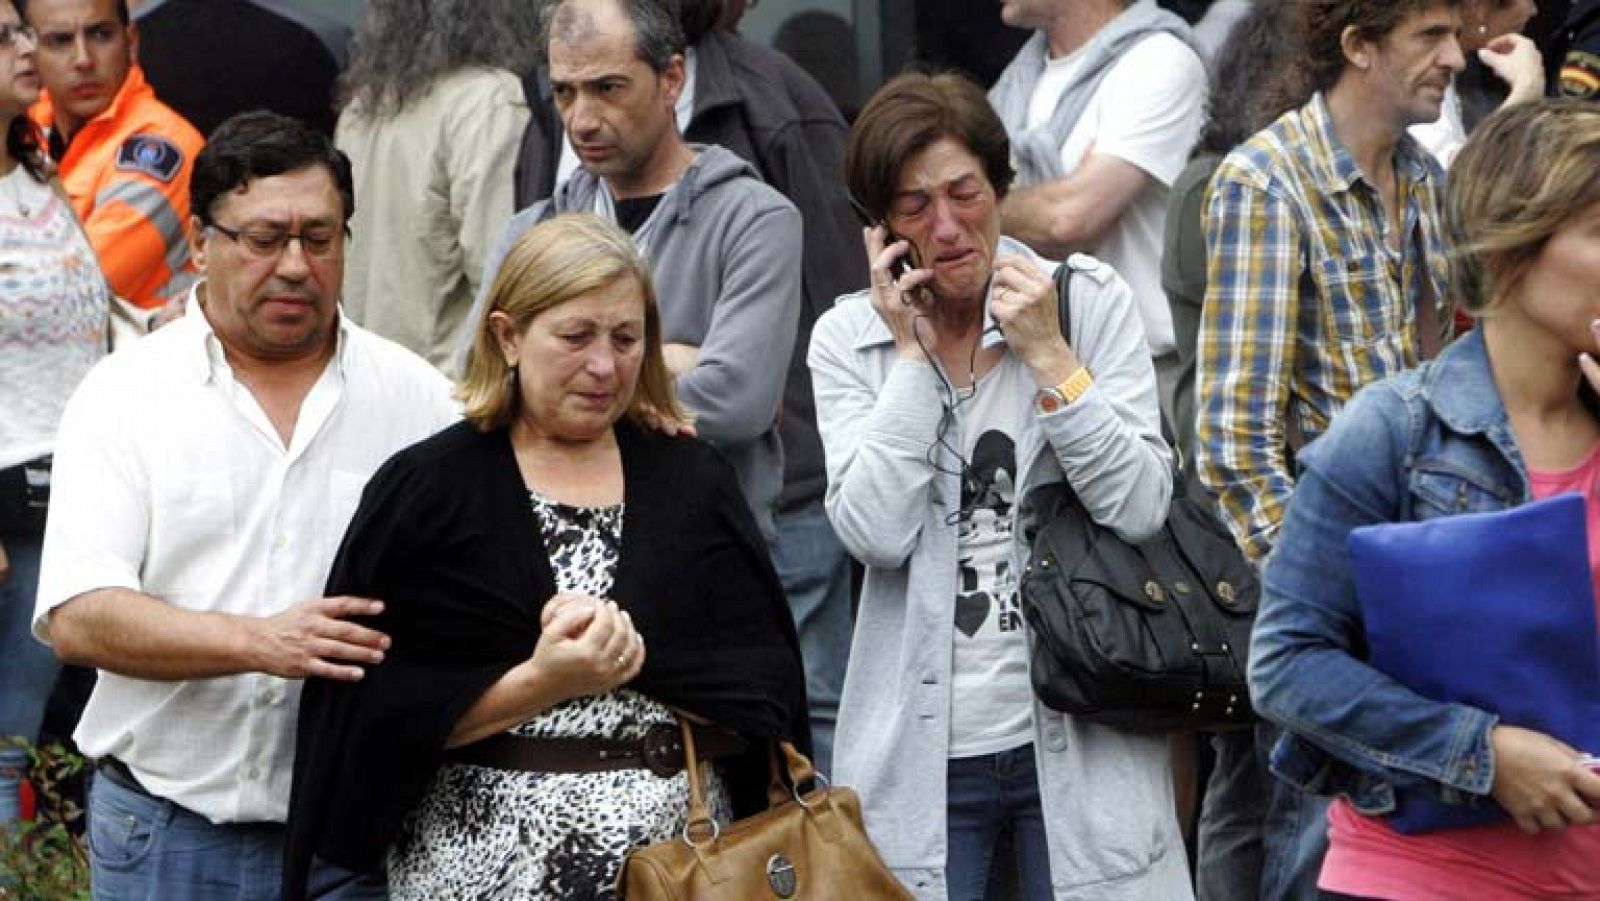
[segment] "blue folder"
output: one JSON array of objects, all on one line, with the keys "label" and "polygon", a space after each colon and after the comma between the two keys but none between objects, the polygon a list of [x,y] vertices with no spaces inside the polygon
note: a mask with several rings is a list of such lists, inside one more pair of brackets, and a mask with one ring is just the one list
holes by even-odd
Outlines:
[{"label": "blue folder", "polygon": [[[1588,551],[1584,500],[1578,494],[1566,494],[1508,510],[1357,528],[1349,536],[1348,547],[1370,652],[1369,663],[1422,696],[1442,702],[1461,703],[1499,714],[1501,722],[1548,733],[1587,753],[1600,753],[1600,640]],[[1476,805],[1451,805],[1419,790],[1401,790],[1389,824],[1400,833],[1413,834],[1506,820],[1508,814],[1489,798]]]}]

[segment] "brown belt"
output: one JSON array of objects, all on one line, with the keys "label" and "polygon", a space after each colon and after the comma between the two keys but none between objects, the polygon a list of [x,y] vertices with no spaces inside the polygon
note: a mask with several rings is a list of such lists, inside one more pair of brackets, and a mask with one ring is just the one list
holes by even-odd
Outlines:
[{"label": "brown belt", "polygon": [[[650,727],[640,739],[618,740],[594,738],[534,738],[504,733],[447,751],[449,761],[508,770],[553,773],[582,773],[637,769],[646,769],[663,778],[673,776],[684,768],[682,733],[677,723],[659,723]],[[721,729],[695,726],[694,731],[697,758],[704,760],[732,756],[745,750],[747,744],[734,733]]]}]

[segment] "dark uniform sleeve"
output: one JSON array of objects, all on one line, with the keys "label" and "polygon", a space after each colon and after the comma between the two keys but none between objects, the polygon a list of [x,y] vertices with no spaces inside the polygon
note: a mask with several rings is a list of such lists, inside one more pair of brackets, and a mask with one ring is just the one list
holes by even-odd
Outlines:
[{"label": "dark uniform sleeve", "polygon": [[1600,99],[1600,0],[1590,0],[1576,5],[1568,22],[1564,25],[1562,38],[1566,48],[1559,73],[1558,92],[1560,96]]}]

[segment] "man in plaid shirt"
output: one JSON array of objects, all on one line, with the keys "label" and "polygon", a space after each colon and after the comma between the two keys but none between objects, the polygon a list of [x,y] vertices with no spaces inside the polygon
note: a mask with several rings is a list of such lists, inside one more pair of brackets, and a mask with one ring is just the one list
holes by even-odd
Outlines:
[{"label": "man in plaid shirt", "polygon": [[[1465,63],[1459,45],[1459,0],[1305,0],[1307,68],[1316,94],[1230,153],[1213,178],[1204,223],[1208,256],[1207,288],[1198,340],[1196,427],[1197,474],[1218,501],[1220,515],[1248,557],[1259,565],[1271,550],[1293,485],[1292,452],[1323,432],[1338,411],[1361,387],[1431,356],[1445,335],[1445,261],[1439,225],[1444,174],[1432,157],[1405,133],[1409,125],[1437,120],[1446,87]],[[1231,795],[1269,793],[1260,835],[1265,849],[1259,896],[1264,899],[1313,899],[1326,841],[1326,802],[1261,773],[1250,733],[1235,733],[1217,750]],[[1277,730],[1262,726],[1261,741],[1275,740]]]},{"label": "man in plaid shirt", "polygon": [[1208,252],[1208,284],[1198,342],[1197,454],[1201,481],[1217,496],[1222,517],[1249,558],[1261,563],[1272,546],[1292,484],[1291,449],[1320,435],[1338,409],[1366,384],[1415,364],[1436,349],[1444,321],[1445,263],[1438,222],[1444,175],[1429,155],[1405,133],[1408,126],[1437,119],[1444,89],[1464,64],[1456,38],[1460,25],[1455,2],[1436,0],[1312,0],[1321,11],[1307,36],[1317,94],[1230,153],[1214,177],[1204,223]]}]

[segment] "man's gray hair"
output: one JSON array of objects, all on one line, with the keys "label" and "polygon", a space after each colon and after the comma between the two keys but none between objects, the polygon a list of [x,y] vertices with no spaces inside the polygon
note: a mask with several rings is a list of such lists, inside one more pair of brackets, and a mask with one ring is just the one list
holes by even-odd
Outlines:
[{"label": "man's gray hair", "polygon": [[[684,53],[686,45],[680,21],[680,10],[677,0],[611,0],[632,24],[636,56],[656,73],[664,72],[674,56]],[[541,46],[547,55],[550,42],[557,41],[568,44],[579,43],[593,36],[596,30],[591,10],[577,8],[587,0],[555,0],[544,7]]]}]

